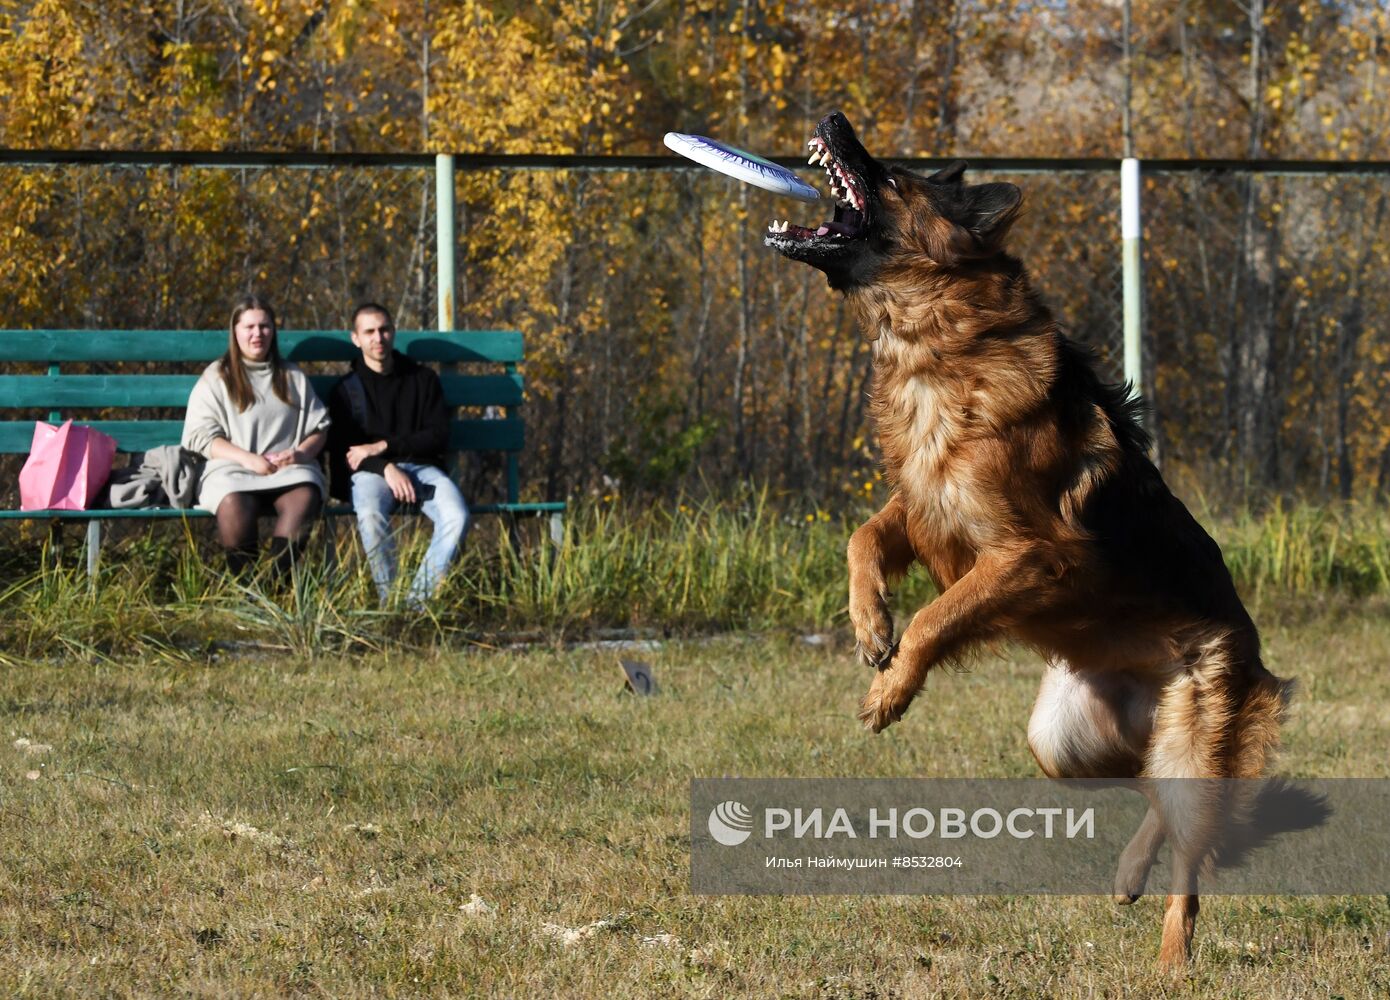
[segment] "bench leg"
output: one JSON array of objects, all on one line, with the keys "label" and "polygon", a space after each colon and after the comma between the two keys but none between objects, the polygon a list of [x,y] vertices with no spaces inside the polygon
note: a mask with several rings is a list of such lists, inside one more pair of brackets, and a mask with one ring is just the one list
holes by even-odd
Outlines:
[{"label": "bench leg", "polygon": [[101,544],[101,522],[97,520],[88,520],[86,531],[86,561],[88,578],[94,585],[97,574]]}]

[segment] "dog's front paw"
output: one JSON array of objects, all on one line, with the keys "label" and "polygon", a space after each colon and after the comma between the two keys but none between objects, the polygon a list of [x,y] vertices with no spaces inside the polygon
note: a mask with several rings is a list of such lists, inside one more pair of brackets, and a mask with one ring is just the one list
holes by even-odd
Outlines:
[{"label": "dog's front paw", "polygon": [[905,692],[895,681],[894,671],[890,668],[876,673],[867,694],[861,702],[858,718],[872,733],[878,733],[901,718],[913,699],[915,692]]},{"label": "dog's front paw", "polygon": [[850,598],[850,617],[856,634],[856,655],[869,667],[880,670],[888,664],[894,651],[892,619],[885,601],[881,595],[875,593],[863,599]]}]

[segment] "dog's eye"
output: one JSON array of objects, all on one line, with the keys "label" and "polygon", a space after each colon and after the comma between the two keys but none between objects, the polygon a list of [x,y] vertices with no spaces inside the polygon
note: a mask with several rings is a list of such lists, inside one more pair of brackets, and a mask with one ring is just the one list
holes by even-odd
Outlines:
[{"label": "dog's eye", "polygon": [[888,180],[889,185],[896,190],[898,186],[896,182],[895,178],[889,177]]}]

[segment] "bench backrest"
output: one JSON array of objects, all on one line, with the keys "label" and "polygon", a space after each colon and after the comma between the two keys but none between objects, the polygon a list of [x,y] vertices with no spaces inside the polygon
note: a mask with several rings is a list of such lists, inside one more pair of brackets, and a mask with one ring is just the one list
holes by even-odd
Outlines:
[{"label": "bench backrest", "polygon": [[[121,411],[185,407],[198,374],[148,372],[143,369],[212,362],[226,350],[226,330],[0,330],[0,454],[28,454],[36,416],[54,423],[71,417],[113,436],[120,451],[131,452],[180,442],[182,419],[122,418]],[[445,399],[452,412],[450,451],[499,451],[507,453],[507,499],[515,503],[519,489],[517,454],[524,444],[524,428],[518,410],[523,398],[523,382],[516,365],[523,360],[522,335],[515,331],[402,331],[397,334],[396,348],[416,361],[439,364]],[[345,331],[279,331],[281,355],[297,363],[348,362],[358,354]],[[71,373],[76,365],[123,363],[141,370],[114,374]],[[322,399],[347,367],[343,363],[331,374],[310,374],[310,379]],[[504,418],[458,417],[459,408],[501,407]],[[47,373],[14,374],[3,369],[22,364],[47,366]],[[486,374],[459,373],[458,365],[489,365]]]}]

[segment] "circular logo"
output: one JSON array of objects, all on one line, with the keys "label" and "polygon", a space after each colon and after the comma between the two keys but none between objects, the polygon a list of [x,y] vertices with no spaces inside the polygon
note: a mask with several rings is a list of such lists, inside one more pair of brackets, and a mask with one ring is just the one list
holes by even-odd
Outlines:
[{"label": "circular logo", "polygon": [[720,804],[711,811],[708,820],[708,828],[713,839],[723,846],[736,846],[744,842],[752,835],[753,821],[751,811],[741,803],[730,800]]}]

